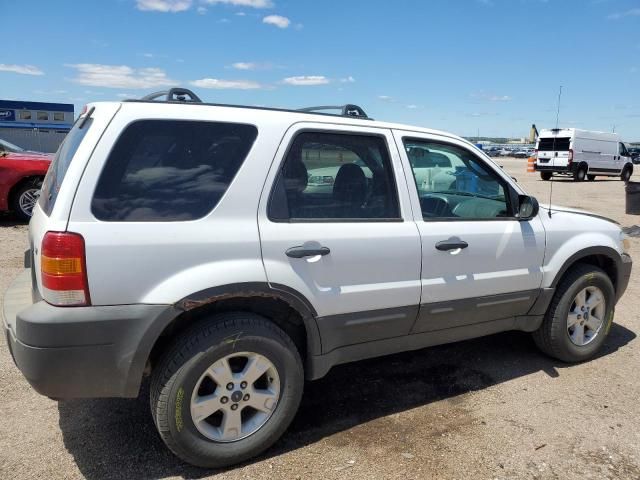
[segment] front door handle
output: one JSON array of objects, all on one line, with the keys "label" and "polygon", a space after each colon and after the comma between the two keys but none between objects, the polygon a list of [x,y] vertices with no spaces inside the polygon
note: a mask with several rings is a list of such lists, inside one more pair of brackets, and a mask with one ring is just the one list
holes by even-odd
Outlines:
[{"label": "front door handle", "polygon": [[318,255],[322,256],[330,254],[330,249],[324,246],[316,248],[306,248],[302,246],[296,246],[290,248],[285,252],[288,257],[295,258],[300,258],[318,256]]},{"label": "front door handle", "polygon": [[447,251],[454,250],[463,249],[468,247],[468,243],[455,237],[450,238],[450,239],[437,242],[435,246],[436,249],[442,251]]}]

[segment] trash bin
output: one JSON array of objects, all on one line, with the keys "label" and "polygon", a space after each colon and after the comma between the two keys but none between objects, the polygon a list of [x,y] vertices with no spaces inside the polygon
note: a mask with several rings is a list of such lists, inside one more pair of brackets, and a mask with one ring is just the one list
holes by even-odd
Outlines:
[{"label": "trash bin", "polygon": [[626,207],[625,212],[628,214],[640,215],[640,182],[634,182],[628,181],[625,186],[626,200]]}]

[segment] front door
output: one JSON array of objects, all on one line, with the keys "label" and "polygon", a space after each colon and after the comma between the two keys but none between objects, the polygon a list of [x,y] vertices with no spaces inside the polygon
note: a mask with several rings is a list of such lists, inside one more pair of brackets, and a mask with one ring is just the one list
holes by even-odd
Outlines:
[{"label": "front door", "polygon": [[537,296],[542,280],[542,267],[545,242],[544,229],[540,220],[518,221],[514,216],[511,191],[506,175],[492,163],[464,143],[447,137],[400,132],[395,131],[396,141],[401,148],[406,170],[411,171],[415,180],[412,190],[416,219],[422,240],[422,289],[420,314],[413,331],[417,333],[510,318],[527,313]]},{"label": "front door", "polygon": [[390,131],[385,129],[333,126],[322,124],[296,124],[286,134],[271,170],[262,196],[258,219],[264,265],[268,280],[273,287],[287,286],[305,297],[315,308],[324,353],[346,345],[408,334],[417,316],[420,294],[420,239],[413,217],[400,159]]}]

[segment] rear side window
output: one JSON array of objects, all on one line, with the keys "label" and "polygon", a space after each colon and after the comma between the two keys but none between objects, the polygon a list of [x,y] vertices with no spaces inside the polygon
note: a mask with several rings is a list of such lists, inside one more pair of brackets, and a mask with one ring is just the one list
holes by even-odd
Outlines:
[{"label": "rear side window", "polygon": [[85,136],[91,127],[93,120],[90,118],[85,121],[83,127],[79,128],[80,123],[78,121],[66,136],[63,142],[60,146],[50,167],[43,183],[41,194],[39,199],[39,203],[44,212],[49,216],[55,204],[60,187],[68,169],[72,159]]},{"label": "rear side window", "polygon": [[568,151],[570,148],[570,143],[571,139],[568,137],[552,137],[550,138],[542,138],[539,140],[538,151]]},{"label": "rear side window", "polygon": [[92,211],[97,219],[105,221],[184,221],[202,218],[214,208],[226,191],[249,152],[257,135],[255,126],[236,124],[171,120],[143,120],[130,124],[117,141],[106,162],[98,182],[91,205]]}]

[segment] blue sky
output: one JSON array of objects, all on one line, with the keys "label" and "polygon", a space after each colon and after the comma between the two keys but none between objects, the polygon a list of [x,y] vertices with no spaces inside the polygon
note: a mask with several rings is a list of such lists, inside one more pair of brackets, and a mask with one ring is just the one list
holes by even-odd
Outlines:
[{"label": "blue sky", "polygon": [[463,135],[527,136],[531,122],[543,128],[555,126],[555,106],[559,84],[564,86],[560,126],[620,132],[625,140],[640,140],[640,2],[636,0],[325,0],[148,0],[18,1],[0,0],[3,47],[0,53],[0,98],[75,103],[77,111],[85,102],[136,97],[174,85],[192,87],[205,101],[291,107],[327,104],[358,103],[374,118],[447,130]]}]

